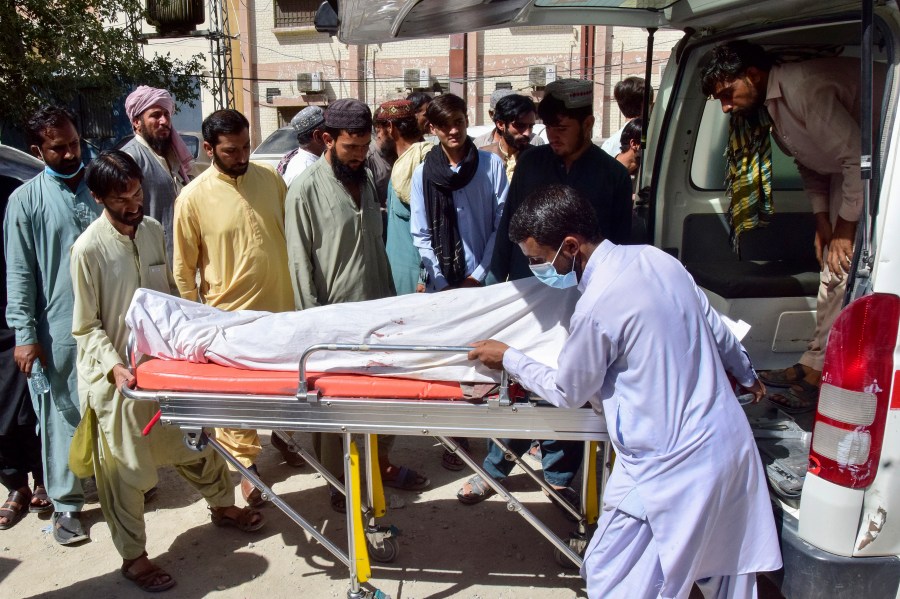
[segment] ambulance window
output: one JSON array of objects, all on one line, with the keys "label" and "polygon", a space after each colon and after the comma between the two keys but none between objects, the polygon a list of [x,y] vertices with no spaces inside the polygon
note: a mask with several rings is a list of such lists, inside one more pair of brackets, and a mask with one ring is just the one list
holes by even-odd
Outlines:
[{"label": "ambulance window", "polygon": [[[728,139],[728,117],[722,111],[719,102],[710,100],[706,104],[696,138],[691,167],[691,182],[694,187],[703,190],[724,190],[725,170],[725,159],[724,155]],[[772,144],[773,166],[773,190],[802,190],[802,184],[799,173],[793,159],[784,154],[773,140]]]}]

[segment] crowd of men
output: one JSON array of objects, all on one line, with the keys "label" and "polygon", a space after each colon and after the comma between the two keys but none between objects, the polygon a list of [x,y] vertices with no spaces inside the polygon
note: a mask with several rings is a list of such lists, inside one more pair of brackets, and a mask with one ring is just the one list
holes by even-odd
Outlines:
[{"label": "crowd of men", "polygon": [[[478,142],[467,135],[467,105],[456,95],[416,95],[383,103],[374,112],[354,98],[303,109],[292,120],[299,144],[276,168],[250,161],[250,124],[238,110],[218,110],[202,121],[203,146],[213,165],[191,181],[189,153],[172,125],[173,101],[167,91],[140,86],[125,101],[136,137],[120,150],[105,151],[84,168],[75,118],[62,107],[42,107],[26,124],[30,147],[46,169],[12,194],[4,219],[7,294],[3,383],[8,398],[3,411],[2,473],[10,494],[0,513],[0,530],[14,525],[25,511],[52,511],[53,537],[64,546],[88,540],[78,515],[84,504],[83,481],[92,475],[124,576],[146,591],[166,591],[176,580],[147,558],[143,515],[146,496],[157,484],[156,466],[171,465],[208,501],[212,523],[251,532],[263,527],[262,496],[249,479],[241,480],[245,508],[237,508],[225,461],[210,449],[189,452],[171,429],[156,427],[146,436],[140,433],[155,411],[153,403],[129,401],[119,390],[136,382],[125,361],[127,337],[124,315],[136,288],[146,287],[227,310],[291,311],[417,292],[437,293],[535,276],[554,288],[578,287],[582,293],[557,370],[551,369],[496,341],[478,341],[469,357],[513,373],[522,384],[556,406],[577,407],[589,402],[606,414],[619,463],[606,492],[600,530],[590,543],[583,570],[591,597],[683,596],[696,581],[709,597],[754,597],[755,573],[781,566],[763,478],[745,417],[735,401],[725,370],[759,399],[765,392],[745,353],[676,260],[649,246],[631,246],[634,183],[642,143],[643,81],[631,77],[616,87],[616,97],[628,121],[608,149],[592,143],[594,82],[564,78],[548,85],[539,104],[525,96],[501,91],[491,96],[492,129]],[[779,80],[780,71],[741,46],[724,48],[705,75],[704,86],[728,110],[759,108],[759,91]],[[578,500],[569,486],[581,465],[582,443],[505,440],[511,451],[539,453],[545,479],[568,501]],[[388,486],[417,492],[431,485],[427,476],[391,461],[391,437],[378,446],[382,480]],[[216,438],[244,466],[255,471],[262,444],[255,430],[218,429]],[[831,217],[829,267],[838,274],[847,257],[851,212],[846,203]],[[319,434],[312,439],[318,459],[333,475],[341,477],[341,445],[337,435]],[[475,475],[456,494],[462,504],[478,504],[494,491]],[[483,466],[497,480],[509,475],[513,464],[492,444]],[[769,377],[795,391],[812,367],[804,364]],[[304,464],[293,443],[273,434],[272,443],[290,465]],[[767,103],[778,131],[789,128],[789,106]],[[459,458],[448,452],[440,461],[449,470],[461,469]],[[538,117],[546,126],[547,144],[533,133]],[[331,507],[346,510],[342,494],[332,489]],[[23,375],[30,377],[32,402],[27,402]],[[802,163],[807,154],[784,140]]]},{"label": "crowd of men", "polygon": [[[361,101],[346,99],[300,111],[292,121],[299,145],[274,168],[250,162],[249,122],[237,110],[217,110],[202,122],[203,146],[214,166],[191,180],[191,156],[171,122],[175,102],[166,90],[140,86],[125,99],[135,136],[119,150],[104,151],[85,168],[75,116],[62,107],[45,106],[26,122],[31,152],[43,160],[46,170],[12,194],[4,221],[9,344],[8,395],[18,399],[13,422],[5,426],[3,463],[10,495],[0,516],[0,528],[12,527],[26,511],[51,511],[54,540],[71,546],[89,539],[80,520],[86,485],[95,487],[126,576],[148,592],[169,589],[176,581],[147,558],[143,514],[145,500],[155,490],[157,465],[172,465],[207,499],[213,522],[253,532],[264,524],[261,492],[245,477],[240,488],[248,507],[236,508],[224,460],[213,452],[187,452],[165,427],[140,434],[152,415],[152,403],[127,401],[118,389],[135,381],[125,362],[127,332],[123,317],[135,289],[143,286],[228,310],[252,309],[278,312],[413,293],[479,286],[525,275],[509,268],[523,259],[502,234],[504,207],[509,197],[520,203],[527,189],[510,185],[518,163],[532,151],[558,158],[561,168],[528,185],[567,183],[580,189],[603,216],[602,231],[612,239],[626,240],[632,193],[627,170],[591,144],[593,83],[566,79],[548,87],[540,114],[548,126],[549,145],[532,132],[540,110],[530,98],[510,92],[495,93],[490,100],[494,127],[480,149],[469,136],[466,102],[450,93],[433,98],[421,93],[383,103],[373,114]],[[580,464],[581,448],[547,441],[543,447],[547,480],[566,491]],[[390,461],[391,436],[380,440],[379,459],[384,484],[416,492],[431,485],[426,476]],[[255,430],[218,429],[216,438],[241,464],[254,471],[262,445]],[[342,449],[338,436],[321,434],[312,439],[318,459],[338,478],[342,474]],[[273,433],[272,444],[292,466],[305,463],[292,443]],[[460,491],[459,500],[472,504],[488,496],[476,479]],[[508,463],[494,447],[487,462],[500,479],[509,472]],[[447,451],[440,462],[453,471],[463,467],[458,457]],[[331,505],[337,512],[346,509],[343,495],[331,488]],[[37,386],[44,376],[48,389]]]}]

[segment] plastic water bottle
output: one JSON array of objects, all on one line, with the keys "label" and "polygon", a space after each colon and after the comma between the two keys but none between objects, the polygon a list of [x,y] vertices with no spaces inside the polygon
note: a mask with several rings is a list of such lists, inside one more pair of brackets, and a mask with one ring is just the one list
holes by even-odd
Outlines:
[{"label": "plastic water bottle", "polygon": [[40,359],[36,359],[32,364],[32,369],[29,380],[32,391],[35,395],[42,395],[50,391],[50,386],[42,365]]}]

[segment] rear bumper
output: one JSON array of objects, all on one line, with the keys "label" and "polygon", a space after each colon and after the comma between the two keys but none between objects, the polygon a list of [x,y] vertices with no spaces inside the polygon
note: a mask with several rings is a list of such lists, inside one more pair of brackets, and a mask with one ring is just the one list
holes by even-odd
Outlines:
[{"label": "rear bumper", "polygon": [[784,566],[782,570],[764,574],[776,583],[786,599],[819,599],[826,596],[830,599],[897,598],[900,587],[900,558],[894,556],[882,557],[851,558],[835,555],[821,550],[798,538],[798,520],[775,506],[775,517],[779,532]]}]

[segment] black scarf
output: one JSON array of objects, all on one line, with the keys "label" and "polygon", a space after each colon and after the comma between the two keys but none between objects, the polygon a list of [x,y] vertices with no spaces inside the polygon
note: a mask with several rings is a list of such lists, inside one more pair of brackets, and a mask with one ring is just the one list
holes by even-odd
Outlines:
[{"label": "black scarf", "polygon": [[456,211],[451,193],[468,185],[475,175],[478,167],[478,151],[471,138],[467,138],[464,148],[465,154],[458,172],[451,170],[449,160],[444,150],[436,148],[427,153],[423,166],[424,202],[431,235],[431,243],[441,272],[450,285],[457,285],[466,278],[466,261],[458,225]]}]

